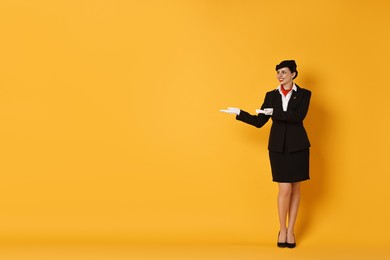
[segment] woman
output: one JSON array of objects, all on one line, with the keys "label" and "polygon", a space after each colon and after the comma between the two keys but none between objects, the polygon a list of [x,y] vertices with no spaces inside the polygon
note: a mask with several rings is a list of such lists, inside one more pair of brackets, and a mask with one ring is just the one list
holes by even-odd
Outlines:
[{"label": "woman", "polygon": [[[293,81],[298,76],[297,66],[294,60],[285,60],[276,66],[277,78],[280,84],[277,89],[271,91],[266,94],[264,102],[260,110],[256,110],[257,115],[252,115],[238,108],[230,108],[220,111],[232,114],[236,114],[236,119],[259,128],[266,124],[271,117],[273,122],[271,128],[268,147],[273,181],[278,183],[279,191],[277,201],[280,226],[280,230],[278,236],[277,247],[283,247],[294,248],[296,245],[294,234],[294,228],[296,221],[300,199],[300,183],[309,179],[309,151],[310,143],[305,129],[303,125],[303,121],[308,111],[311,96],[311,92],[296,85]],[[288,226],[286,224],[288,218]]]}]

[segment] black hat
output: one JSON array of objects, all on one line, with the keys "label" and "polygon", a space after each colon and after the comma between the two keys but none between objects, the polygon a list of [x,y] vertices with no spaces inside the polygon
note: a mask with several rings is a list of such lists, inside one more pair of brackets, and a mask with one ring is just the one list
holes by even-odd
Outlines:
[{"label": "black hat", "polygon": [[289,68],[292,73],[296,73],[294,77],[294,79],[297,77],[298,73],[297,68],[296,70],[297,66],[297,64],[296,66],[295,60],[285,60],[280,63],[281,64],[276,65],[276,71],[282,68],[287,67]]}]

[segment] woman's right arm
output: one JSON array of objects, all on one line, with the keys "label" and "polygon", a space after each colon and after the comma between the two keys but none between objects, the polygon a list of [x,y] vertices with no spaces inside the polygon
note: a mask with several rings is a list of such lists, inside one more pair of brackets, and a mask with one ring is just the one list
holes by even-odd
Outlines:
[{"label": "woman's right arm", "polygon": [[258,128],[261,128],[263,125],[267,123],[270,117],[269,115],[261,114],[256,115],[252,115],[245,111],[241,110],[239,115],[236,116],[237,121],[238,120],[254,126]]},{"label": "woman's right arm", "polygon": [[[269,115],[261,114],[261,113],[257,115],[252,115],[245,111],[241,110],[239,114],[236,117],[237,120],[241,121],[254,126],[258,128],[260,128],[267,123],[271,116]],[[261,109],[267,108],[268,107],[272,107],[271,104],[268,104],[270,99],[269,97],[268,99],[268,92],[261,107]]]}]

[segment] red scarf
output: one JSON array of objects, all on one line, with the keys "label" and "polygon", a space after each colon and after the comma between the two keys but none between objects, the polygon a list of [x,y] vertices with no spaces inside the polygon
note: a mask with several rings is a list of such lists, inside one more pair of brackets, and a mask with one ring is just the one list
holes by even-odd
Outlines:
[{"label": "red scarf", "polygon": [[282,87],[281,85],[281,90],[284,96],[286,96],[292,89],[292,88],[288,90],[284,89],[283,85]]}]

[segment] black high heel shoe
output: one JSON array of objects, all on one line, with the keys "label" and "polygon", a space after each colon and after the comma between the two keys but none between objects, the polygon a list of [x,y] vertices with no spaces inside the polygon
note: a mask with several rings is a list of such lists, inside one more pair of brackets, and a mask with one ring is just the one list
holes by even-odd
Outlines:
[{"label": "black high heel shoe", "polygon": [[280,230],[278,234],[277,246],[280,248],[285,248],[287,246],[287,242],[279,242]]},{"label": "black high heel shoe", "polygon": [[286,239],[286,247],[289,248],[295,248],[296,247],[295,234],[293,234],[294,239],[294,243],[288,243]]}]

